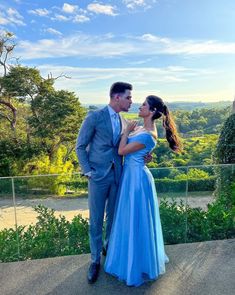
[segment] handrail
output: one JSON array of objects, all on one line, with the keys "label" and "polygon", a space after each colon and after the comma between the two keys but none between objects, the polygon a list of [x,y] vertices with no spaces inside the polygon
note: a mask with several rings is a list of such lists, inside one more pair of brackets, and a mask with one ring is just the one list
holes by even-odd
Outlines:
[{"label": "handrail", "polygon": [[[155,170],[172,169],[186,169],[188,170],[190,168],[209,167],[226,166],[232,166],[232,168],[235,164],[235,163],[229,163],[225,164],[216,164],[198,165],[191,165],[183,166],[163,167],[149,168],[150,170],[157,169]],[[63,173],[59,174],[44,174],[26,175],[8,176],[4,177],[0,177],[0,181],[2,179],[23,178],[39,177],[52,176],[56,176],[69,175],[69,173]],[[70,174],[73,175],[80,175],[83,173],[79,172],[74,172]]]}]

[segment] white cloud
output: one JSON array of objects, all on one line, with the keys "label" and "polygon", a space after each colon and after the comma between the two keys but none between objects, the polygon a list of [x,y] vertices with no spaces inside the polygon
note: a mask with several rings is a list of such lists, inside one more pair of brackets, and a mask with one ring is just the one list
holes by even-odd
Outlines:
[{"label": "white cloud", "polygon": [[4,12],[0,12],[0,23],[1,25],[5,25],[9,24],[14,25],[24,26],[25,24],[23,20],[24,18],[17,10],[12,8],[8,8],[4,14]]},{"label": "white cloud", "polygon": [[180,54],[188,55],[211,54],[235,54],[235,42],[221,42],[214,40],[174,40],[172,39],[159,37],[155,35],[149,34],[145,34],[141,36],[136,38],[145,42],[144,46],[148,49],[151,54],[155,53],[157,54],[161,53],[168,54]]},{"label": "white cloud", "polygon": [[0,25],[5,25],[9,23],[9,20],[3,16],[0,15]]},{"label": "white cloud", "polygon": [[42,8],[38,8],[40,9],[31,10],[27,11],[30,13],[38,16],[43,16],[41,17],[46,16],[51,13],[49,12],[51,11],[46,10],[48,9]]},{"label": "white cloud", "polygon": [[51,57],[51,58],[69,56],[75,56],[110,57],[117,56],[126,55],[135,51],[135,47],[131,44],[127,43],[125,44],[119,41],[115,42],[115,38],[110,34],[103,35],[97,36],[93,36],[82,34],[78,34],[67,37],[58,39],[43,39],[36,42],[25,41],[21,41],[18,46],[19,55],[23,57],[21,58],[27,59]]},{"label": "white cloud", "polygon": [[55,14],[55,16],[51,18],[51,20],[66,21],[68,21],[72,19],[69,17],[67,17],[63,15],[59,14]]},{"label": "white cloud", "polygon": [[229,43],[224,42],[224,43],[213,40],[197,42],[188,40],[190,41],[183,41],[182,44],[179,42],[172,42],[164,49],[165,53],[172,54],[184,54],[188,55],[211,54],[235,54],[235,43]]},{"label": "white cloud", "polygon": [[111,5],[107,5],[96,3],[92,3],[87,6],[87,8],[88,10],[97,14],[102,14],[114,16],[118,14],[115,13],[116,8],[115,7]]},{"label": "white cloud", "polygon": [[62,15],[60,15],[56,14],[55,16],[51,18],[51,20],[56,21],[61,21],[66,22],[71,21],[75,23],[82,23],[90,21],[90,18],[87,16],[78,14],[73,16],[69,17]]},{"label": "white cloud", "polygon": [[61,32],[52,28],[48,28],[44,30],[44,31],[54,35],[61,36],[63,35]]},{"label": "white cloud", "polygon": [[78,33],[67,37],[51,39],[43,39],[36,42],[25,41],[21,41],[17,47],[19,54],[24,59],[47,58],[56,58],[68,56],[112,58],[115,57],[126,56],[137,57],[143,59],[157,56],[162,54],[188,56],[220,54],[235,54],[235,42],[222,42],[210,40],[206,41],[190,40],[176,40],[154,36],[150,38],[146,38],[146,34],[141,36],[125,37],[115,36],[111,34],[100,35],[94,36]]},{"label": "white cloud", "polygon": [[84,15],[77,15],[73,18],[73,22],[78,23],[83,23],[91,20],[90,19],[90,18]]},{"label": "white cloud", "polygon": [[139,39],[144,41],[151,42],[159,42],[167,44],[170,43],[170,40],[166,38],[158,37],[158,36],[147,33],[148,34],[143,34],[143,35],[139,37]]},{"label": "white cloud", "polygon": [[[124,68],[87,68],[75,67],[63,66],[43,65],[38,67],[45,76],[48,72],[52,72],[56,76],[63,72],[67,75],[72,77],[71,86],[76,80],[76,85],[83,85],[88,84],[92,82],[102,81],[106,81],[108,79],[119,79],[119,77],[125,78],[127,81],[131,77],[133,83],[138,84],[143,84],[143,80],[147,77],[148,83],[163,82],[178,82],[187,81],[187,77],[192,73],[196,75],[201,75],[206,73],[206,71],[200,70],[196,70],[184,68],[184,72],[180,71],[173,70],[169,67],[163,68],[145,68],[131,67],[123,69]],[[66,79],[66,84],[69,83]]]},{"label": "white cloud", "polygon": [[127,64],[134,65],[139,65],[148,63],[152,60],[149,58],[148,59],[133,61],[131,61]]},{"label": "white cloud", "polygon": [[158,2],[155,0],[123,0],[122,2],[125,4],[128,9],[133,10],[137,9],[138,8],[146,9],[151,8],[151,6],[152,4]]},{"label": "white cloud", "polygon": [[46,77],[49,72],[52,72],[55,77],[63,73],[72,78],[68,79],[63,78],[56,80],[55,85],[57,89],[65,89],[76,92],[83,103],[103,103],[108,101],[108,91],[111,84],[116,81],[126,81],[131,83],[134,85],[133,96],[135,102],[142,102],[147,94],[154,94],[163,96],[165,98],[173,100],[182,100],[183,98],[199,100],[206,97],[215,100],[218,96],[222,97],[218,90],[217,95],[214,88],[213,95],[207,91],[209,90],[198,89],[198,83],[197,86],[197,92],[190,91],[188,86],[190,81],[202,77],[203,80],[214,78],[214,76],[219,74],[207,69],[196,69],[179,66],[157,67],[147,68],[149,67],[103,68],[96,67],[92,68],[66,66],[62,65],[58,66],[47,64],[38,66],[42,75]]},{"label": "white cloud", "polygon": [[145,6],[146,4],[145,5],[145,0],[123,0],[123,3],[126,4],[127,8],[132,9],[133,9],[138,6]]},{"label": "white cloud", "polygon": [[66,3],[64,3],[62,9],[63,12],[68,13],[75,13],[77,11],[78,7],[77,5],[73,5]]}]

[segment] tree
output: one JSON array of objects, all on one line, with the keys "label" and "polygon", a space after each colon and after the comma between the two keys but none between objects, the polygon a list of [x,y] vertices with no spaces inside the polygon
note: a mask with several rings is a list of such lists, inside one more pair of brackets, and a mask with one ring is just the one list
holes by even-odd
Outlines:
[{"label": "tree", "polygon": [[223,125],[218,141],[215,154],[216,163],[223,164],[229,164],[234,163],[235,165],[235,112],[234,114],[230,115]]},{"label": "tree", "polygon": [[47,146],[49,155],[51,157],[53,156],[53,152],[62,144],[72,142],[74,147],[74,142],[77,136],[77,131],[84,117],[85,113],[85,109],[81,105],[78,99],[74,93],[62,90],[58,91],[52,90],[54,91],[49,91],[44,95],[38,95],[34,100],[32,104],[32,108],[34,109],[33,115],[29,119],[29,125],[32,127],[34,136],[36,136],[42,139],[43,144]]},{"label": "tree", "polygon": [[234,169],[235,163],[235,113],[231,114],[225,122],[221,131],[214,155],[214,159],[216,164],[234,164],[234,165],[216,168],[217,178],[217,191],[216,189],[217,196],[224,199],[228,207],[231,207],[235,205],[235,192],[234,194],[235,174]]},{"label": "tree", "polygon": [[11,43],[12,34],[8,33],[0,38],[0,63],[3,67],[3,75],[0,79],[0,170],[1,176],[14,175],[23,171],[24,166],[33,157],[49,157],[50,161],[56,160],[58,149],[65,147],[66,153],[63,160],[65,164],[74,148],[77,132],[86,112],[81,105],[77,96],[72,92],[63,90],[57,91],[54,87],[55,80],[61,77],[66,77],[64,74],[54,78],[51,73],[46,78],[42,77],[39,70],[35,68],[26,67],[18,64],[9,66],[8,59],[14,48]]},{"label": "tree", "polygon": [[14,49],[15,45],[12,40],[13,40],[13,34],[9,32],[4,32],[0,38],[0,65],[2,66],[3,70],[3,77],[0,77],[0,118],[2,118],[6,120],[10,123],[11,128],[14,132],[16,124],[17,110],[13,102],[12,97],[9,97],[5,91],[3,84],[4,77],[7,75],[7,70],[9,69],[8,60],[9,57],[12,53]]}]

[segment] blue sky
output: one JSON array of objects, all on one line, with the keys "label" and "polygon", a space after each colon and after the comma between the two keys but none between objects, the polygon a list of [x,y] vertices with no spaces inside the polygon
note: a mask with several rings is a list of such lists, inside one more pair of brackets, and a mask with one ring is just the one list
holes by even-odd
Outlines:
[{"label": "blue sky", "polygon": [[127,81],[134,85],[133,98],[134,102],[142,102],[147,94],[159,95],[168,101],[210,101],[233,100],[235,93],[235,0],[219,0],[131,0],[109,1],[46,1],[0,0],[0,31],[8,30],[14,33],[17,46],[14,54],[19,57],[21,64],[39,68],[44,77],[50,72],[55,76],[65,74],[72,79],[61,78],[56,81],[56,89],[65,89],[76,92],[82,103],[104,103],[108,101],[108,93],[111,84],[116,81]]}]

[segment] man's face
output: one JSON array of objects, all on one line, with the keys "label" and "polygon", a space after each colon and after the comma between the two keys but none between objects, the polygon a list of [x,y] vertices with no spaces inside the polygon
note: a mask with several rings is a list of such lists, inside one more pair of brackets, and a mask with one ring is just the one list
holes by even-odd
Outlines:
[{"label": "man's face", "polygon": [[118,106],[119,104],[120,111],[128,112],[129,109],[132,103],[132,100],[131,91],[126,89],[124,93],[121,93],[117,95],[118,99],[119,99],[118,102]]}]

